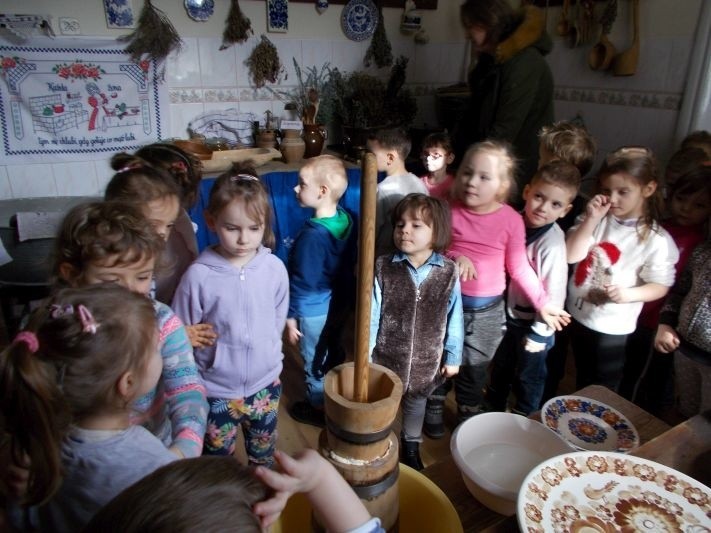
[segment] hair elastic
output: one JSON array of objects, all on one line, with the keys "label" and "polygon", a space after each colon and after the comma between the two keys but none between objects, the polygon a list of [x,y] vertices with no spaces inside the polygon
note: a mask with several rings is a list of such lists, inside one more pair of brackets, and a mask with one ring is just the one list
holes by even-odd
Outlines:
[{"label": "hair elastic", "polygon": [[[99,326],[92,314],[86,306],[79,304],[76,308],[76,313],[81,323],[83,332],[88,333],[95,334]],[[62,305],[58,304],[52,304],[50,307],[50,316],[55,319],[63,316],[75,314],[75,307],[69,304]]]},{"label": "hair elastic", "polygon": [[234,182],[239,181],[259,181],[259,178],[255,176],[248,174],[238,174],[230,177],[230,181]]},{"label": "hair elastic", "polygon": [[39,341],[37,337],[33,332],[25,330],[18,333],[13,340],[13,344],[20,343],[20,342],[25,343],[28,347],[31,353],[36,353],[39,348]]}]

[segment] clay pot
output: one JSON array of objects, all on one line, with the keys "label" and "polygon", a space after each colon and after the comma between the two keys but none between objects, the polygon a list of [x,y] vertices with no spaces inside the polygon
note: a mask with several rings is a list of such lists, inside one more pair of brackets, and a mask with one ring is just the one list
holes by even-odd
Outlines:
[{"label": "clay pot", "polygon": [[296,163],[300,161],[304,158],[306,147],[304,140],[300,136],[300,130],[283,130],[282,133],[283,136],[280,145],[280,149],[284,160],[287,164],[292,163]]},{"label": "clay pot", "polygon": [[303,158],[310,158],[320,155],[323,149],[324,143],[327,137],[327,133],[325,128],[323,125],[311,124],[304,124],[302,137],[306,147]]},{"label": "clay pot", "polygon": [[262,148],[277,148],[276,134],[275,130],[261,130],[258,135],[257,142],[257,147]]}]

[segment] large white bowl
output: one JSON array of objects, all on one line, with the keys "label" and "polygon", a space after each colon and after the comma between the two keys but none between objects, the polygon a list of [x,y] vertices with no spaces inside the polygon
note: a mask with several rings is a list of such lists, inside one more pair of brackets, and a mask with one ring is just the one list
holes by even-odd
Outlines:
[{"label": "large white bowl", "polygon": [[516,414],[497,412],[476,415],[463,423],[455,430],[450,443],[453,458],[461,472],[465,485],[476,499],[495,512],[509,516],[515,514],[518,493],[524,479],[535,466],[552,457],[569,452],[573,449],[563,438],[540,423]]}]

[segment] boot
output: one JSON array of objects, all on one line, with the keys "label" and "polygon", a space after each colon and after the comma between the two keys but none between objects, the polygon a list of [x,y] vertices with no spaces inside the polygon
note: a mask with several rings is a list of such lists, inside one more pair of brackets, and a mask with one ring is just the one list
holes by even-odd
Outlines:
[{"label": "boot", "polygon": [[430,396],[427,401],[423,429],[425,435],[433,439],[440,439],[445,435],[444,414],[444,398],[435,396]]},{"label": "boot", "polygon": [[424,466],[421,460],[419,452],[419,442],[415,441],[406,441],[401,438],[400,462],[418,471],[422,470]]}]

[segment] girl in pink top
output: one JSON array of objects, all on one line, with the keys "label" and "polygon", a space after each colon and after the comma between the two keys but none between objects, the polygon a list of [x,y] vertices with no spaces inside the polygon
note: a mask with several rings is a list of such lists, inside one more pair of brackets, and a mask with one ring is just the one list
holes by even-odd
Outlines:
[{"label": "girl in pink top", "polygon": [[451,140],[446,132],[428,134],[423,141],[420,156],[423,164],[427,170],[427,174],[421,177],[424,184],[428,191],[429,195],[440,199],[447,200],[449,196],[449,192],[454,180],[454,175],[448,172],[448,166],[451,165],[455,157]]},{"label": "girl in pink top", "polygon": [[544,321],[557,330],[569,322],[569,315],[559,308],[546,303],[549,299],[526,256],[526,235],[522,216],[505,203],[514,182],[515,161],[507,144],[499,141],[484,141],[469,148],[462,160],[452,190],[452,242],[447,254],[459,266],[464,312],[465,335],[462,366],[459,375],[455,377],[455,391],[460,421],[482,411],[482,390],[485,384],[487,367],[501,340],[505,321],[503,294],[506,286],[506,273],[518,282]]}]

